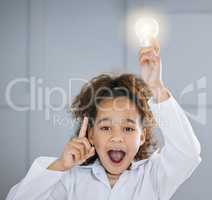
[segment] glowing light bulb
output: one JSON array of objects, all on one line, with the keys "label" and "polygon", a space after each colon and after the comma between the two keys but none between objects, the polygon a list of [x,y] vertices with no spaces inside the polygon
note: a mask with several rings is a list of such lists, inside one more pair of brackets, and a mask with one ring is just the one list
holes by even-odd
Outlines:
[{"label": "glowing light bulb", "polygon": [[136,22],[135,27],[135,31],[140,43],[142,47],[148,47],[150,44],[150,39],[152,38],[156,38],[159,32],[159,25],[157,21],[155,19],[151,18],[141,18]]}]

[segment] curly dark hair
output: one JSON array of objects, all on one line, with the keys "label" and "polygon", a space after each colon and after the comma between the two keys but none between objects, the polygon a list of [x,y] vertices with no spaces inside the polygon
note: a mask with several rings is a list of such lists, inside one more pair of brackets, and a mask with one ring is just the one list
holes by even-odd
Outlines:
[{"label": "curly dark hair", "polygon": [[[145,82],[140,78],[133,74],[126,74],[116,75],[106,74],[102,74],[96,77],[95,77],[85,84],[82,88],[79,94],[75,98],[72,103],[71,107],[71,111],[73,118],[80,121],[79,126],[76,131],[76,135],[78,135],[83,119],[86,114],[89,120],[87,132],[85,137],[88,137],[88,132],[89,128],[93,127],[94,123],[97,113],[97,104],[106,97],[110,97],[114,98],[122,96],[128,97],[136,106],[141,116],[141,122],[143,126],[146,130],[146,136],[145,141],[138,151],[135,157],[136,161],[148,158],[158,147],[159,145],[158,141],[153,133],[153,129],[156,124],[151,111],[149,107],[148,102],[152,95]],[[97,153],[95,155],[87,160],[83,165],[87,165],[93,163],[98,157]]]}]

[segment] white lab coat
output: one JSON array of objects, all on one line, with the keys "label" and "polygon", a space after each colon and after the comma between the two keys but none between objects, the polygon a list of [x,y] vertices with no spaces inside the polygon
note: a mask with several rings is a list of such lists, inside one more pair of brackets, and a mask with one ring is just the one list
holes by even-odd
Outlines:
[{"label": "white lab coat", "polygon": [[37,158],[32,165],[25,178],[12,188],[9,193],[6,200],[67,200],[115,200],[119,199],[124,200],[166,200],[170,199],[180,185],[188,178],[189,178],[201,161],[200,152],[201,150],[200,145],[186,116],[172,95],[168,99],[158,104],[153,102],[152,99],[148,102],[155,118],[162,131],[165,143],[160,152],[156,151],[147,159],[139,161],[133,163],[130,170],[125,170],[118,180],[115,185],[111,188],[104,169],[97,159],[93,164],[86,166],[77,166],[66,172],[52,171],[46,169],[56,158],[46,157]]}]

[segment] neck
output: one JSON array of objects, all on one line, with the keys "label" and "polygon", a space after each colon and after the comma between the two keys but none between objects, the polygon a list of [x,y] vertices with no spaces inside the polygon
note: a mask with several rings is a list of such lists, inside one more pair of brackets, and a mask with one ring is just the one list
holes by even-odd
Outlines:
[{"label": "neck", "polygon": [[121,174],[113,174],[107,171],[107,174],[108,178],[113,179],[118,179]]},{"label": "neck", "polygon": [[[119,174],[115,174],[111,173],[105,169],[107,176],[109,179],[110,180],[114,180],[114,181],[118,180],[119,176],[120,178],[121,173]],[[127,169],[128,170],[130,170],[131,165],[131,163]]]},{"label": "neck", "polygon": [[113,188],[113,187],[117,181],[120,175],[112,175],[107,173],[108,178],[111,188]]},{"label": "neck", "polygon": [[107,171],[106,172],[109,182],[111,186],[112,188],[116,182],[121,174],[113,174]]}]

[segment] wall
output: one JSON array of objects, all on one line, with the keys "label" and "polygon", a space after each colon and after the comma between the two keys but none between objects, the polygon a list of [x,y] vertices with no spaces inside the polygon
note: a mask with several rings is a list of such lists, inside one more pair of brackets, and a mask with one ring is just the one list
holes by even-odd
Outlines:
[{"label": "wall", "polygon": [[[4,199],[10,187],[19,181],[27,171],[35,158],[42,155],[58,156],[67,140],[73,133],[74,128],[65,122],[70,119],[66,109],[56,112],[51,112],[47,121],[48,108],[44,101],[45,97],[44,88],[62,87],[67,93],[69,85],[69,80],[75,78],[79,79],[72,82],[72,96],[76,95],[83,82],[102,72],[131,72],[138,73],[137,52],[139,47],[131,43],[131,32],[129,28],[130,16],[139,9],[156,11],[162,14],[167,21],[163,30],[167,30],[166,35],[163,39],[161,52],[163,64],[163,79],[184,109],[189,113],[196,134],[202,145],[202,154],[203,162],[188,181],[179,188],[173,199],[188,199],[199,200],[203,195],[207,200],[211,195],[210,187],[211,147],[210,132],[212,126],[208,122],[212,116],[211,95],[211,81],[209,77],[211,70],[210,48],[212,43],[210,38],[212,31],[211,25],[212,15],[212,3],[208,0],[203,3],[199,1],[186,1],[181,4],[177,1],[168,1],[106,0],[93,0],[92,2],[63,0],[59,1],[53,0],[21,0],[17,1],[7,0],[0,0],[0,111],[0,122],[1,126],[0,141],[0,199]],[[13,80],[22,77],[27,78],[34,77],[36,81],[36,94],[43,104],[40,110],[18,112],[11,109],[6,102],[5,97],[6,86]],[[22,83],[13,88],[12,100],[22,108],[30,105],[30,85]],[[53,96],[51,104],[57,107],[61,104],[60,91]],[[207,93],[206,103],[199,101]],[[43,96],[38,95],[39,88]]]}]

